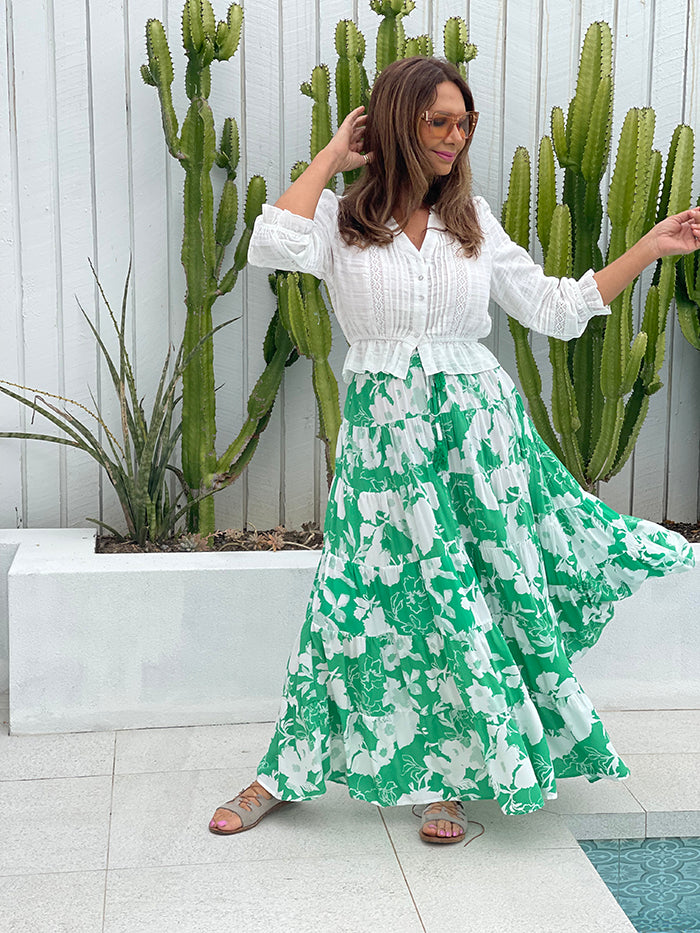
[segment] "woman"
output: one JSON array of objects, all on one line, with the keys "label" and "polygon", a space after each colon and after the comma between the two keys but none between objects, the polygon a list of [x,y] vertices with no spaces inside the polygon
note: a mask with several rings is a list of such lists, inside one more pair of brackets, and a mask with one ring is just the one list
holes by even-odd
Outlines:
[{"label": "woman", "polygon": [[[690,252],[700,245],[700,209],[665,219],[611,265],[578,281],[550,279],[502,230],[482,198],[470,197],[469,145],[477,120],[470,89],[454,67],[437,59],[412,58],[389,65],[376,80],[367,115],[357,107],[297,181],[257,221],[248,256],[252,264],[313,273],[326,281],[337,317],[350,345],[342,374],[349,384],[320,562],[297,648],[292,652],[276,731],[253,784],[215,812],[209,830],[222,835],[245,831],[283,802],[320,796],[328,780],[347,784],[350,795],[380,805],[423,804],[420,838],[428,842],[458,842],[467,829],[462,800],[496,798],[506,814],[535,811],[556,794],[556,777],[624,778],[628,773],[570,667],[571,656],[593,644],[612,613],[612,602],[633,592],[645,577],[693,566],[692,551],[683,538],[652,523],[616,513],[582,489],[538,436],[508,375],[479,340],[490,332],[489,296],[526,326],[566,340],[581,334],[591,316],[609,314],[608,303],[658,256]],[[365,170],[342,200],[324,187],[336,173],[358,168]]]}]

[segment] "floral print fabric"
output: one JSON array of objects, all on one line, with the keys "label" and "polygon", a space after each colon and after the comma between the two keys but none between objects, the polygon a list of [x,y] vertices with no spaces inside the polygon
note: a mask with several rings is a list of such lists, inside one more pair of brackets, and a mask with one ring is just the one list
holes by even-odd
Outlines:
[{"label": "floral print fabric", "polygon": [[448,799],[497,799],[504,813],[529,813],[556,795],[556,779],[573,776],[624,778],[628,772],[571,668],[571,659],[594,644],[613,612],[612,601],[631,595],[647,577],[693,566],[692,550],[683,537],[645,520],[619,514],[582,489],[538,435],[511,380],[502,368],[474,374],[425,374],[415,354],[405,380],[385,373],[358,373],[349,386],[325,524],[324,545],[298,644],[290,657],[279,719],[269,748],[258,769],[259,780],[276,796],[293,801],[323,794],[327,780],[346,784],[351,796],[385,806]]}]

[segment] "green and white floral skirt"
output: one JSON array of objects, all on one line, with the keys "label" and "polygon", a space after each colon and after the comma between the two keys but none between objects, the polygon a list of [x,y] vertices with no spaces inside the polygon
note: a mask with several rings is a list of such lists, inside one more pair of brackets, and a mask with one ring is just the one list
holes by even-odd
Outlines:
[{"label": "green and white floral skirt", "polygon": [[653,523],[617,513],[581,488],[536,432],[510,377],[500,368],[476,374],[426,376],[415,354],[405,380],[382,373],[357,373],[349,387],[338,445],[337,471],[329,495],[323,548],[299,641],[290,658],[280,712],[271,744],[258,769],[258,779],[273,795],[288,800],[306,800],[322,794],[328,781],[346,784],[351,796],[384,806],[423,803],[441,799],[496,799],[505,813],[533,812],[556,795],[556,779],[574,776],[623,778],[629,773],[571,668],[571,658],[594,645],[613,612],[613,601],[631,595],[646,578],[693,566],[693,552],[683,537]]}]

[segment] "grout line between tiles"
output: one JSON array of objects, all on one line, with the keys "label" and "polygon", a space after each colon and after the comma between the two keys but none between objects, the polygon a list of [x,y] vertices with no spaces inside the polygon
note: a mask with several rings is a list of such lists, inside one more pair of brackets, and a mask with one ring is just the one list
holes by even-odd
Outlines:
[{"label": "grout line between tiles", "polygon": [[115,731],[113,747],[112,776],[109,817],[106,850],[105,873],[105,879],[103,897],[102,933],[104,932],[106,921],[106,907],[109,872],[110,850],[111,838],[112,818],[114,802],[114,796],[116,765],[117,735]]},{"label": "grout line between tiles", "polygon": [[378,814],[383,824],[396,859],[397,863],[402,875],[422,929],[426,933],[428,933],[418,907],[406,876],[388,827],[380,808],[377,807]]}]

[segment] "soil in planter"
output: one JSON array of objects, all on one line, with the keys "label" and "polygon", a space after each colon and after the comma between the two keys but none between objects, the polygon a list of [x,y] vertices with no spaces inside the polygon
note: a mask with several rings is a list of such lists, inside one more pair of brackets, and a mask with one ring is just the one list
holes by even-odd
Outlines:
[{"label": "soil in planter", "polygon": [[[232,529],[216,532],[209,536],[185,534],[165,540],[158,544],[148,543],[142,547],[133,541],[120,539],[113,536],[98,536],[96,553],[187,553],[207,551],[267,551],[290,550],[317,550],[322,547],[323,533],[315,523],[302,524],[302,531],[289,530],[281,526],[263,531],[255,529]],[[700,543],[700,523],[684,523],[665,521],[661,525],[682,534],[690,543]]]},{"label": "soil in planter", "polygon": [[215,532],[210,535],[184,534],[164,540],[157,544],[150,542],[141,547],[134,541],[117,538],[113,536],[97,536],[96,553],[181,553],[225,551],[245,551],[320,550],[323,542],[323,533],[316,524],[311,522],[302,524],[302,530],[289,530],[281,526],[265,531],[254,529],[231,529]]}]

